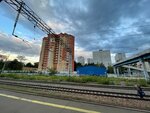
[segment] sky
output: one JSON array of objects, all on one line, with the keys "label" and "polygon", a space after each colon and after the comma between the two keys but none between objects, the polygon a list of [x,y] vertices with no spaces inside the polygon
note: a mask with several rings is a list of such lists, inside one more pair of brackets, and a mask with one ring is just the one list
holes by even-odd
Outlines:
[{"label": "sky", "polygon": [[[128,57],[143,50],[150,48],[150,9],[149,11],[150,4],[150,0],[22,0],[43,20],[57,33],[67,33],[71,34],[75,36],[75,59],[79,56],[83,56],[86,58],[92,58],[92,51],[97,51],[101,49],[107,50],[111,51],[112,60],[114,63],[114,57],[116,53],[120,52],[124,52]],[[38,29],[26,19],[24,17],[20,16],[15,32],[21,39],[15,37],[11,35],[12,33],[13,27],[17,12],[12,9],[9,5],[4,2],[0,2],[0,54],[9,54],[10,59],[14,58],[18,55],[24,55],[28,59],[27,61],[35,62],[39,62],[40,51],[42,39],[46,34]]]}]

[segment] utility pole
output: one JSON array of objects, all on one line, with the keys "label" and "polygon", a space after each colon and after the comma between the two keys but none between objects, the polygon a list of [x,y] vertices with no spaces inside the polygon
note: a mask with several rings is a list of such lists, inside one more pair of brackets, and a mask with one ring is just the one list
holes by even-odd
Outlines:
[{"label": "utility pole", "polygon": [[15,21],[13,30],[12,34],[13,36],[18,37],[18,36],[14,34],[16,27],[16,26],[18,22],[19,16],[21,12],[22,8],[24,4],[25,3],[21,2],[20,7],[19,7],[17,16]]},{"label": "utility pole", "polygon": [[69,51],[69,61],[68,68],[68,72],[69,78],[71,76],[72,68],[72,53],[73,52]]},{"label": "utility pole", "polygon": [[[19,37],[14,34],[20,14],[33,24],[35,26],[44,32],[48,35],[51,34],[56,38],[55,33],[49,25],[42,20],[29,6],[27,6],[23,0],[0,0],[0,2],[2,1],[8,4],[10,7],[18,12],[15,22],[12,34],[13,36],[17,37]],[[70,49],[68,49],[68,47],[65,43],[61,38],[57,39],[55,38],[55,40],[59,42],[60,41],[66,50],[67,51],[71,52],[70,51]]]},{"label": "utility pole", "polygon": [[5,60],[4,64],[2,68],[1,72],[2,74],[4,70],[8,59],[10,55],[8,55]]}]

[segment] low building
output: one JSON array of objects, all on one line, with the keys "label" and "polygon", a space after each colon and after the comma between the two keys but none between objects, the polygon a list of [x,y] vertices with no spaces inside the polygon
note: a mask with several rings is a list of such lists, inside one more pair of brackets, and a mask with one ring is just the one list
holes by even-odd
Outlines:
[{"label": "low building", "polygon": [[102,67],[92,66],[85,66],[77,68],[77,74],[82,76],[83,75],[91,75],[102,76],[106,76],[107,75],[107,71],[106,68]]},{"label": "low building", "polygon": [[122,61],[126,59],[126,57],[125,53],[116,53],[115,58],[116,63],[117,62]]},{"label": "low building", "polygon": [[87,62],[88,64],[92,64],[93,63],[93,59],[91,58],[87,58]]},{"label": "low building", "polygon": [[85,64],[85,60],[83,56],[79,56],[77,59],[77,62],[82,64],[83,66]]}]

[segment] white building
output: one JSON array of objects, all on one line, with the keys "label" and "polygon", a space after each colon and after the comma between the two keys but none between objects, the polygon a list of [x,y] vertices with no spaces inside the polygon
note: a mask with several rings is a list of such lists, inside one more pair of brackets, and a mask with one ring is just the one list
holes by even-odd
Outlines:
[{"label": "white building", "polygon": [[83,56],[79,56],[77,59],[77,62],[82,64],[83,66],[85,64],[85,60]]},{"label": "white building", "polygon": [[106,66],[104,67],[109,67],[107,66],[111,65],[111,59],[110,50],[101,50],[97,51],[94,51],[93,54],[93,60],[94,64],[100,64],[102,63]]},{"label": "white building", "polygon": [[118,62],[126,59],[126,57],[125,53],[116,53],[115,57],[115,61]]},{"label": "white building", "polygon": [[93,63],[93,59],[91,58],[87,58],[87,62],[88,64],[92,64]]}]

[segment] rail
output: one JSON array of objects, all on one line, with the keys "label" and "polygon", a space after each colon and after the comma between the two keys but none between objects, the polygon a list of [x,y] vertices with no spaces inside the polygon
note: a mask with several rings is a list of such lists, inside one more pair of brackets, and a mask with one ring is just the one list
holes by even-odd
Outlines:
[{"label": "rail", "polygon": [[[18,79],[6,78],[0,77],[0,80],[7,80],[16,81],[31,82],[36,83],[51,84],[65,85],[74,86],[78,86],[89,87],[100,88],[104,88],[108,89],[106,88],[110,89],[109,88],[113,89],[117,89],[120,90],[118,89],[125,90],[133,90],[137,89],[133,86],[128,86],[114,85],[108,85],[100,84],[86,83],[82,83],[70,82],[56,81],[58,80],[54,81],[49,81],[35,80],[26,80]],[[150,87],[141,87],[145,90],[143,91],[150,91]]]},{"label": "rail", "polygon": [[68,92],[73,93],[84,94],[91,95],[102,96],[113,97],[118,98],[133,99],[145,101],[150,101],[150,95],[145,95],[143,99],[139,98],[140,97],[136,94],[126,93],[111,92],[103,91],[89,90],[85,89],[73,88],[60,87],[47,85],[45,84],[32,83],[30,82],[31,83],[27,82],[19,82],[4,80],[0,80],[0,84],[15,86],[24,87],[29,88],[42,89],[50,91],[55,91]]}]

